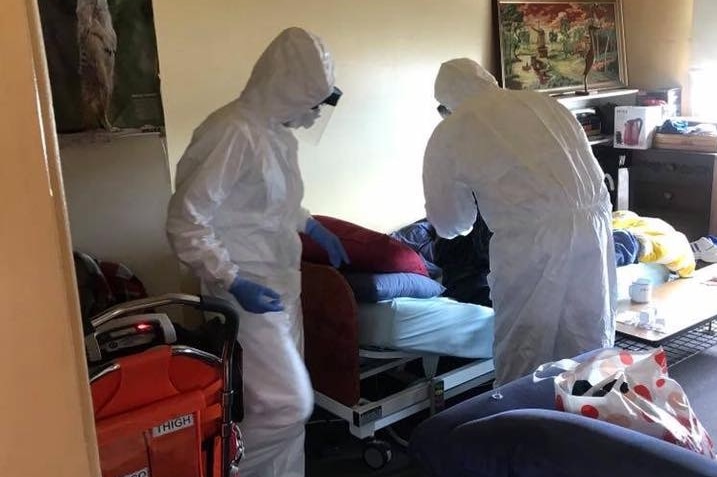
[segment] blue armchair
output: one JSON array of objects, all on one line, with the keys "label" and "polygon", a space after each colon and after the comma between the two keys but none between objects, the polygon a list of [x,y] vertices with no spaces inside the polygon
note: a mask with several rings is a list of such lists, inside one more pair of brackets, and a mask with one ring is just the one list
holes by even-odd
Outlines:
[{"label": "blue armchair", "polygon": [[[552,379],[533,383],[532,375],[520,379],[456,405],[428,419],[416,428],[410,440],[409,453],[429,477],[689,477],[717,477],[717,462],[667,442],[605,422],[554,410],[554,391]],[[576,359],[585,359],[589,354]]]}]

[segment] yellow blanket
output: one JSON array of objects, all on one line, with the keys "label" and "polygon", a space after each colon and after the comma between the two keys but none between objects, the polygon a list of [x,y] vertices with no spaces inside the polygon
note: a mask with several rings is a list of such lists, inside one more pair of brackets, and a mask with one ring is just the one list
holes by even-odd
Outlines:
[{"label": "yellow blanket", "polygon": [[628,231],[636,237],[640,244],[639,261],[645,263],[657,263],[665,265],[669,270],[675,272],[681,277],[691,276],[695,269],[695,259],[686,236],[682,233],[678,232],[670,225],[661,219],[646,217],[641,217],[630,211],[615,211],[613,215],[612,224],[614,229],[623,229]]}]

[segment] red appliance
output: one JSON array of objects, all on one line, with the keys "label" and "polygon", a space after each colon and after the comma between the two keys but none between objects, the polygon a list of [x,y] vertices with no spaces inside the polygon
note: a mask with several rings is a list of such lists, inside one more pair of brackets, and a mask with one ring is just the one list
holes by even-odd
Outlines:
[{"label": "red appliance", "polygon": [[640,117],[635,119],[628,120],[625,122],[624,135],[624,144],[631,146],[637,146],[639,143],[640,134],[643,126],[643,121]]}]

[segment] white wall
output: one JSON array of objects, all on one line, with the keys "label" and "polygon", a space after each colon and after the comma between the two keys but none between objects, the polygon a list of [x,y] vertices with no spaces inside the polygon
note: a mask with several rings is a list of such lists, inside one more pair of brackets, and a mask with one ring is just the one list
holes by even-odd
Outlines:
[{"label": "white wall", "polygon": [[301,2],[286,0],[217,0],[213,2],[198,2],[194,0],[154,0],[154,6],[170,163],[172,172],[195,127],[209,112],[238,96],[256,59],[273,37],[286,26],[302,26],[316,33],[324,39],[336,59],[337,83],[345,93],[318,146],[303,145],[300,155],[306,193],[304,204],[314,213],[332,215],[383,231],[388,231],[424,215],[421,177],[422,155],[429,136],[438,119],[433,98],[433,80],[441,62],[455,57],[468,56],[493,67],[491,0],[367,0],[360,2],[345,0],[316,0]]},{"label": "white wall", "polygon": [[167,206],[170,195],[170,183],[164,139],[157,134],[130,135],[126,137],[88,134],[62,136],[60,146],[61,161],[69,214],[73,248],[94,255],[98,258],[125,263],[143,282],[150,295],[180,291],[179,265],[169,247],[164,228]]}]

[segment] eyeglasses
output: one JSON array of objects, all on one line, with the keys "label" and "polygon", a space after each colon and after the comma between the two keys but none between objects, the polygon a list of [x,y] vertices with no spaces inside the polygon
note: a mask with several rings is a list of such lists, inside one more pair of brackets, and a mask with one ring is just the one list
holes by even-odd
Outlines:
[{"label": "eyeglasses", "polygon": [[339,100],[343,94],[343,93],[339,88],[334,86],[331,94],[320,103],[312,108],[311,109],[315,110],[324,104],[330,105],[335,107],[338,103]]},{"label": "eyeglasses", "polygon": [[442,104],[437,107],[437,109],[438,113],[442,116],[441,117],[445,118],[451,115],[452,111],[448,108]]},{"label": "eyeglasses", "polygon": [[333,89],[332,93],[323,101],[323,104],[327,104],[331,106],[336,106],[343,93],[338,87],[334,86]]}]

